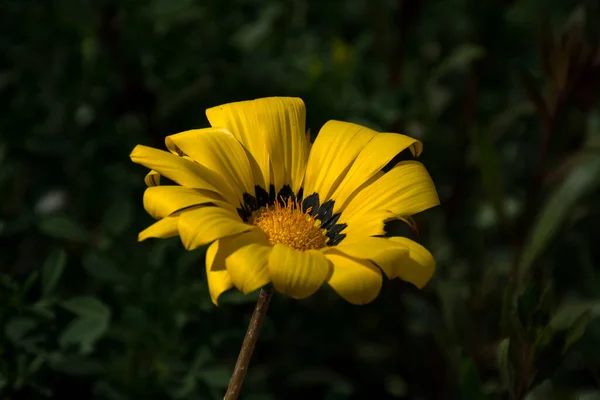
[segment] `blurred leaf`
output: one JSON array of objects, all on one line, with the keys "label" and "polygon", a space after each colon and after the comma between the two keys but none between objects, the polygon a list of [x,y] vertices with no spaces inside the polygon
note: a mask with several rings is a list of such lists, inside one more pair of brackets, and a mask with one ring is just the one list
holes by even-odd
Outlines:
[{"label": "blurred leaf", "polygon": [[84,269],[94,278],[104,281],[116,283],[126,283],[130,281],[130,278],[125,274],[119,270],[114,261],[106,256],[95,251],[91,251],[86,253],[82,261]]},{"label": "blurred leaf", "polygon": [[498,220],[503,224],[508,224],[504,207],[504,201],[506,197],[504,186],[504,180],[502,170],[497,152],[488,133],[481,132],[474,135],[478,156],[480,174],[483,189],[487,199],[493,206]]},{"label": "blurred leaf", "polygon": [[550,241],[569,216],[573,208],[582,197],[600,183],[600,158],[595,157],[587,159],[575,167],[569,175],[549,196],[542,208],[529,234],[520,262],[520,272],[519,283],[524,280],[534,262],[543,252]]},{"label": "blurred leaf", "polygon": [[126,198],[117,198],[111,205],[105,213],[103,225],[107,231],[116,236],[124,232],[125,230],[131,223],[133,215],[133,210],[131,202]]},{"label": "blurred leaf", "polygon": [[66,265],[67,255],[63,249],[52,252],[47,258],[42,269],[42,291],[43,297],[47,297],[52,294],[57,284],[58,283]]},{"label": "blurred leaf", "polygon": [[22,317],[15,317],[7,322],[4,328],[5,334],[9,341],[10,341],[14,344],[18,344],[22,342],[25,336],[34,329],[37,325],[36,321],[30,318]]},{"label": "blurred leaf", "polygon": [[572,300],[567,300],[560,305],[550,323],[555,330],[568,330],[584,315],[589,313],[589,317],[594,318],[600,316],[600,300],[580,300],[570,299]]},{"label": "blurred leaf", "polygon": [[479,46],[470,44],[465,44],[457,48],[433,70],[430,77],[430,82],[436,82],[447,74],[456,70],[464,69],[473,62],[481,58],[485,55],[485,49]]},{"label": "blurred leaf", "polygon": [[97,361],[91,358],[82,356],[68,356],[64,357],[61,357],[51,364],[53,370],[69,375],[82,376],[97,375],[103,371],[102,365]]},{"label": "blurred leaf", "polygon": [[545,100],[542,95],[537,83],[531,74],[524,67],[519,69],[521,83],[526,92],[529,99],[535,106],[539,115],[543,118],[547,118],[549,116],[549,112],[548,107]]},{"label": "blurred leaf", "polygon": [[590,317],[591,312],[589,311],[584,313],[576,319],[567,332],[566,337],[565,343],[563,348],[563,352],[567,352],[578,340],[582,338],[585,333],[591,318]]},{"label": "blurred leaf", "polygon": [[497,363],[503,385],[512,393],[514,385],[514,379],[515,371],[513,366],[510,360],[510,338],[505,338],[499,343],[497,353]]},{"label": "blurred leaf", "polygon": [[59,343],[62,348],[72,344],[78,345],[81,354],[87,354],[91,352],[96,341],[100,339],[108,329],[109,323],[109,319],[106,317],[79,317],[74,320],[63,330],[59,336]]},{"label": "blurred leaf", "polygon": [[202,370],[198,372],[197,377],[208,385],[212,387],[223,388],[227,388],[231,377],[232,370],[226,367],[214,366],[216,367],[207,368]]},{"label": "blurred leaf", "polygon": [[256,303],[258,298],[259,290],[256,291],[247,295],[246,295],[234,289],[223,293],[219,299],[219,304],[241,304]]},{"label": "blurred leaf", "polygon": [[86,317],[102,319],[110,319],[110,309],[98,299],[94,297],[75,297],[60,303],[64,308],[76,314],[81,317]]},{"label": "blurred leaf", "polygon": [[461,390],[461,398],[465,399],[480,400],[484,400],[488,398],[483,391],[480,377],[478,373],[478,369],[473,360],[469,358],[466,358],[461,361],[460,374]]},{"label": "blurred leaf", "polygon": [[322,368],[314,368],[314,369],[299,371],[291,374],[288,379],[289,384],[293,387],[314,386],[314,385],[325,384],[335,393],[348,395],[353,393],[353,385],[347,378],[331,370]]},{"label": "blurred leaf", "polygon": [[59,214],[52,214],[54,215],[43,216],[39,223],[40,230],[47,235],[57,239],[62,239],[83,242],[89,240],[89,233],[70,216]]}]

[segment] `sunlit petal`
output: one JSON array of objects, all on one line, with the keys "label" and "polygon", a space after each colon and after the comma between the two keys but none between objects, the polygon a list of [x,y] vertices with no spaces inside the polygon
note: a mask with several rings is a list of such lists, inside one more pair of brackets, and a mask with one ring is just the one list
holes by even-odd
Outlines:
[{"label": "sunlit petal", "polygon": [[208,190],[218,193],[232,205],[237,206],[239,202],[230,186],[223,181],[216,173],[201,165],[189,160],[164,151],[145,146],[139,145],[135,147],[130,156],[131,160],[157,172],[161,175],[185,187]]},{"label": "sunlit petal", "polygon": [[224,263],[220,262],[217,256],[219,249],[219,241],[216,241],[211,244],[207,250],[206,259],[206,269],[209,291],[212,302],[216,305],[218,305],[218,297],[224,292],[232,288],[233,284],[229,273],[226,269]]},{"label": "sunlit petal", "polygon": [[192,250],[213,241],[224,237],[241,233],[250,230],[252,226],[243,223],[239,216],[227,210],[217,207],[200,207],[189,211],[185,211],[180,214],[178,228],[182,242],[186,249]]},{"label": "sunlit petal", "polygon": [[435,270],[435,260],[429,251],[423,246],[405,237],[391,237],[388,240],[406,247],[409,251],[408,256],[400,265],[397,276],[403,280],[411,283],[420,288],[424,287],[431,278]]},{"label": "sunlit petal", "polygon": [[308,153],[308,145],[305,134],[305,107],[303,102],[300,98],[272,97],[248,101],[231,103],[211,108],[206,111],[207,116],[212,126],[226,129],[236,136],[239,141],[245,146],[256,160],[262,172],[266,186],[273,184],[277,192],[286,184],[290,185],[296,193],[302,184]]},{"label": "sunlit petal", "polygon": [[269,270],[272,282],[275,289],[292,297],[298,299],[308,297],[318,290],[331,273],[331,264],[322,253],[313,250],[302,252],[293,249],[285,245],[275,244],[269,258]]},{"label": "sunlit petal", "polygon": [[[238,140],[229,132],[223,129],[209,128],[188,131],[169,136],[165,140],[170,151],[176,154],[183,153],[195,161],[218,174],[224,181],[230,183],[241,201],[244,193],[253,194],[255,184],[265,187],[261,175],[254,177],[252,164],[248,157],[248,154]],[[252,159],[255,165],[256,160]]]},{"label": "sunlit petal", "polygon": [[346,175],[356,157],[372,138],[378,135],[376,131],[356,124],[332,120],[326,123],[321,129],[311,149],[306,170],[304,185],[304,195],[307,196],[315,192],[319,194],[321,202],[327,201]]},{"label": "sunlit petal", "polygon": [[227,209],[232,212],[236,212],[234,208],[224,201],[222,197],[214,192],[198,189],[193,189],[180,186],[174,186],[156,186],[147,188],[144,194],[143,201],[145,210],[154,218],[159,219],[168,216],[175,212],[182,210],[189,207],[211,203]]},{"label": "sunlit petal", "polygon": [[156,222],[138,234],[138,241],[143,241],[149,238],[168,238],[173,237],[178,235],[178,216],[164,218]]},{"label": "sunlit petal", "polygon": [[351,259],[342,255],[330,254],[326,254],[327,259],[331,261],[333,265],[333,272],[327,282],[339,295],[347,301],[353,304],[365,304],[374,300],[378,295],[382,286],[382,275],[379,269],[368,261],[364,260]]}]

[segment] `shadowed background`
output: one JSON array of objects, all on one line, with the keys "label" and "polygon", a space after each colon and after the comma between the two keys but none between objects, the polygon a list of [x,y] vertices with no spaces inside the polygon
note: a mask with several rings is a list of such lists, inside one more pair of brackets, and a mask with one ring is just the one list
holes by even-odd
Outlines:
[{"label": "shadowed background", "polygon": [[600,111],[596,102],[600,79],[600,4],[596,1],[342,0],[157,0],[32,2],[5,0],[0,6],[0,95],[3,103],[0,124],[0,399],[222,399],[257,295],[225,294],[218,309],[211,304],[204,272],[204,249],[186,253],[178,239],[136,241],[137,233],[152,222],[142,207],[145,169],[129,162],[128,154],[137,143],[163,148],[165,135],[209,125],[203,110],[217,104],[274,95],[303,97],[308,109],[307,124],[314,137],[327,119],[351,120],[378,130],[405,133],[424,141],[423,160],[437,185],[442,205],[417,216],[419,238],[437,258],[437,273],[423,292],[401,281],[386,281],[381,294],[372,304],[358,307],[346,303],[326,287],[309,299],[298,301],[275,295],[241,397],[250,400],[289,399],[559,399],[600,399],[600,288],[598,239],[600,235]]}]

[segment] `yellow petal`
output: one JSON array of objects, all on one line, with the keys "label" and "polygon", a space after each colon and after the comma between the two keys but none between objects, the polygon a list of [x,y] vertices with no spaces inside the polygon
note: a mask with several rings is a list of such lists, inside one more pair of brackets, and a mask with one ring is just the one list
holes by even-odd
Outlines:
[{"label": "yellow petal", "polygon": [[179,223],[178,227],[180,236],[185,249],[192,250],[221,238],[241,233],[249,230],[253,227],[243,223],[238,215],[222,208],[208,206],[210,207],[202,207],[182,212],[179,217]]},{"label": "yellow petal", "polygon": [[394,219],[394,214],[388,211],[379,211],[361,215],[355,218],[348,224],[349,225],[340,232],[345,235],[346,235],[342,243],[346,241],[352,241],[359,240],[362,238],[373,236],[382,236],[386,233],[384,228],[387,221]]},{"label": "yellow petal", "polygon": [[187,159],[164,151],[141,145],[135,147],[130,156],[131,160],[136,163],[158,172],[161,175],[185,187],[208,190],[218,193],[232,205],[236,206],[240,203],[229,185],[225,184],[222,179],[217,174],[205,167]]},{"label": "yellow petal", "polygon": [[360,188],[362,184],[372,178],[397,155],[409,147],[414,156],[418,156],[422,150],[422,144],[415,139],[404,135],[391,133],[379,133],[365,146],[359,154],[341,183],[332,196],[335,200],[334,209],[334,214],[341,210],[346,202],[355,191]]},{"label": "yellow petal", "polygon": [[152,170],[145,176],[144,180],[147,186],[149,187],[156,186],[160,185],[160,174],[157,172]]},{"label": "yellow petal", "polygon": [[218,249],[214,263],[218,268],[225,267],[229,273],[234,286],[244,294],[250,293],[264,286],[270,282],[270,277],[268,267],[268,260],[272,247],[269,243],[267,238],[262,231],[258,229],[236,235],[223,238],[218,241]]},{"label": "yellow petal", "polygon": [[218,305],[218,297],[224,292],[232,288],[233,286],[229,273],[225,268],[224,262],[219,264],[217,255],[219,251],[219,241],[216,241],[211,244],[207,250],[206,259],[206,269],[209,291],[213,304]]},{"label": "yellow petal", "polygon": [[313,250],[304,252],[297,251],[285,245],[279,244],[275,244],[269,257],[269,270],[272,282],[275,289],[292,297],[298,299],[308,297],[318,290],[331,273],[331,266],[329,262],[322,253]]},{"label": "yellow petal", "polygon": [[138,234],[138,241],[143,241],[149,238],[168,238],[173,237],[178,235],[178,216],[173,216],[164,218],[156,222]]},{"label": "yellow petal", "polygon": [[390,279],[397,277],[401,267],[401,263],[408,257],[409,250],[404,246],[388,240],[384,238],[369,237],[365,237],[361,239],[351,240],[344,239],[339,245],[325,249],[326,257],[330,254],[342,253],[351,257],[371,261],[381,268]]},{"label": "yellow petal", "polygon": [[380,178],[363,189],[350,201],[340,217],[340,222],[350,225],[368,217],[369,212],[387,211],[398,216],[409,216],[435,206],[440,203],[432,180],[424,166],[418,161],[403,161]]},{"label": "yellow petal", "polygon": [[333,265],[333,272],[331,276],[328,280],[328,284],[343,298],[350,303],[359,305],[368,303],[374,300],[378,295],[382,286],[382,275],[379,269],[366,260],[361,260],[351,259],[344,256],[332,254],[327,254],[327,259],[331,261]]},{"label": "yellow petal", "polygon": [[197,189],[193,189],[180,186],[156,186],[147,188],[144,194],[143,201],[144,207],[151,216],[156,219],[160,219],[170,215],[173,213],[189,207],[211,203],[227,209],[232,212],[236,212],[234,208],[224,201],[222,197],[213,192]]},{"label": "yellow petal", "polygon": [[269,185],[273,184],[277,192],[285,184],[290,184],[295,193],[301,187],[308,154],[308,145],[305,135],[305,107],[303,102],[300,98],[273,97],[227,104],[211,108],[206,111],[207,116],[212,126],[226,129],[233,133],[242,144],[246,147],[256,160],[262,172],[267,190]]},{"label": "yellow petal", "polygon": [[223,129],[209,128],[188,131],[169,136],[165,139],[168,149],[175,154],[184,153],[193,160],[215,172],[233,187],[240,200],[244,193],[254,194],[254,188],[255,184],[265,187],[261,174],[255,179],[251,163],[246,152],[240,142],[229,132]]},{"label": "yellow petal", "polygon": [[398,277],[403,280],[412,283],[419,288],[423,288],[432,276],[435,270],[435,260],[429,251],[421,245],[405,237],[390,237],[388,240],[399,244],[409,249],[408,257],[402,262],[398,271]]},{"label": "yellow petal", "polygon": [[360,152],[378,132],[356,124],[338,121],[328,121],[321,129],[311,149],[307,166],[304,184],[304,197],[314,193],[319,193],[320,202],[323,203],[329,199],[348,171],[351,164]]}]

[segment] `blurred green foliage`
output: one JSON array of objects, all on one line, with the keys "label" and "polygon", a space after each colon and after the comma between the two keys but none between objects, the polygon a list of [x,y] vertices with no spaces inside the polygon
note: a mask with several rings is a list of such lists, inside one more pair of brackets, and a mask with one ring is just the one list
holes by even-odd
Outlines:
[{"label": "blurred green foliage", "polygon": [[130,162],[127,155],[138,142],[162,148],[165,135],[207,125],[203,109],[222,103],[273,95],[300,96],[306,101],[313,138],[327,119],[353,120],[383,131],[405,132],[424,141],[423,159],[437,185],[443,205],[418,216],[421,238],[439,262],[434,280],[422,292],[400,281],[386,282],[380,298],[368,306],[350,306],[326,288],[308,300],[296,301],[277,295],[274,299],[244,387],[242,399],[600,399],[600,206],[600,110],[596,101],[600,80],[600,4],[596,1],[476,0],[328,0],[236,0],[4,1],[0,6],[0,91],[4,111],[0,115],[0,328],[0,395],[2,399],[220,399],[223,395],[257,295],[226,294],[218,308],[211,304],[204,275],[204,249],[186,253],[177,239],[136,243],[136,233],[152,222],[141,205],[144,170]]}]

